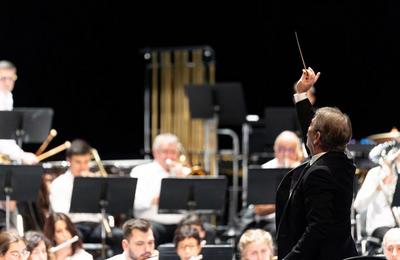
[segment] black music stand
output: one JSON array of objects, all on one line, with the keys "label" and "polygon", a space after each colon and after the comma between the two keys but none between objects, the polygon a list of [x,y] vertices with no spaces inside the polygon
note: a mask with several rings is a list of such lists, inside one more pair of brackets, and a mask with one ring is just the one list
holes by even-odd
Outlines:
[{"label": "black music stand", "polygon": [[285,130],[289,130],[294,132],[300,135],[300,125],[298,121],[296,112],[295,108],[291,107],[266,107],[264,117],[266,132],[266,137],[265,144],[272,150],[273,145],[275,141],[275,139],[281,132]]},{"label": "black music stand", "polygon": [[[201,259],[212,260],[232,260],[234,252],[234,248],[230,245],[204,245],[203,247],[202,245],[201,255],[204,257]],[[176,247],[172,244],[165,244],[161,245],[157,248],[159,252],[159,260],[178,260],[180,259],[176,252]]]},{"label": "black music stand", "polygon": [[218,117],[218,121],[219,125],[239,125],[239,126],[246,122],[246,107],[241,84],[237,82],[230,83],[219,83],[211,85],[186,85],[186,92],[188,96],[190,113],[192,118],[205,119],[210,119],[216,114]]},{"label": "black music stand", "polygon": [[20,137],[19,134],[20,131],[22,126],[22,113],[14,111],[0,111],[0,139],[12,139],[16,140]]},{"label": "black music stand", "polygon": [[190,211],[194,211],[197,213],[214,213],[221,214],[225,205],[227,185],[227,180],[225,176],[215,177],[208,177],[169,178],[162,179],[159,204],[158,213],[180,213]]},{"label": "black music stand", "polygon": [[31,108],[22,107],[18,108],[14,108],[13,111],[18,112],[22,114],[22,143],[40,143],[44,141],[49,133],[52,125],[52,121],[54,112],[52,108]]},{"label": "black music stand", "polygon": [[3,193],[0,193],[0,200],[6,200],[6,229],[9,230],[10,228],[10,216],[9,201],[12,200],[20,201],[35,202],[37,198],[41,183],[43,170],[42,166],[36,165],[0,165],[0,187],[2,187]]},{"label": "black music stand", "polygon": [[102,247],[102,256],[105,260],[106,225],[108,225],[106,213],[113,214],[118,214],[123,213],[132,214],[134,200],[137,182],[137,178],[112,176],[114,177],[75,177],[74,180],[70,211],[72,213],[101,213],[102,217],[101,231]]},{"label": "black music stand", "polygon": [[248,177],[248,192],[247,203],[256,205],[259,204],[274,204],[276,196],[276,191],[281,181],[284,176],[290,169],[279,168],[275,169],[251,168],[249,168]]}]

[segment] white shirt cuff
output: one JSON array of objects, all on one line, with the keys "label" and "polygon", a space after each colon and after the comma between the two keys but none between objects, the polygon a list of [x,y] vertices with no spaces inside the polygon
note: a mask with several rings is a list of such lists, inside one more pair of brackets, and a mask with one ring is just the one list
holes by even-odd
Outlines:
[{"label": "white shirt cuff", "polygon": [[297,103],[308,98],[307,93],[305,92],[301,93],[295,93],[294,95],[294,99],[295,103]]}]

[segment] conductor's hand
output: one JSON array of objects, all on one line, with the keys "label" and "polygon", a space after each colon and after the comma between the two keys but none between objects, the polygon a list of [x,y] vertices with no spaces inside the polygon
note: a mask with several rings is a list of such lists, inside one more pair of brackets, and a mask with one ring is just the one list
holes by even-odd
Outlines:
[{"label": "conductor's hand", "polygon": [[295,85],[295,89],[294,89],[296,93],[303,93],[308,91],[317,81],[320,76],[320,72],[319,71],[316,75],[315,73],[311,67],[307,68],[309,69],[303,69],[303,72],[301,77],[297,83]]}]

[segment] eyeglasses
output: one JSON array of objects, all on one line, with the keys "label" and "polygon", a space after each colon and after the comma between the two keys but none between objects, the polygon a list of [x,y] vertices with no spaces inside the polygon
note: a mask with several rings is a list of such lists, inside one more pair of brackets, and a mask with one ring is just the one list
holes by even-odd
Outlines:
[{"label": "eyeglasses", "polygon": [[0,81],[11,81],[15,82],[17,80],[17,76],[15,75],[13,76],[0,76]]},{"label": "eyeglasses", "polygon": [[296,152],[296,148],[290,147],[278,146],[277,148],[277,152],[282,153],[286,152],[290,153],[294,153]]},{"label": "eyeglasses", "polygon": [[178,245],[178,248],[181,250],[185,250],[189,249],[191,251],[196,249],[197,247],[198,249],[198,245]]},{"label": "eyeglasses", "polygon": [[13,251],[9,252],[11,258],[14,259],[21,259],[25,260],[29,258],[30,252],[25,249],[26,250],[20,251],[22,252],[17,251]]}]

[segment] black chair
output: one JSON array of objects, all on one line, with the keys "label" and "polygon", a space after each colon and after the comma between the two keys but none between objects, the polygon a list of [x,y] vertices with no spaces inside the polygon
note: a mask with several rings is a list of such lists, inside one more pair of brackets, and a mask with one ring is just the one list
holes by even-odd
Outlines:
[{"label": "black chair", "polygon": [[281,132],[285,130],[289,130],[294,132],[300,135],[300,126],[297,118],[296,111],[294,107],[266,107],[265,110],[264,118],[266,130],[266,138],[265,142],[267,146],[268,146],[272,149],[275,139]]}]

